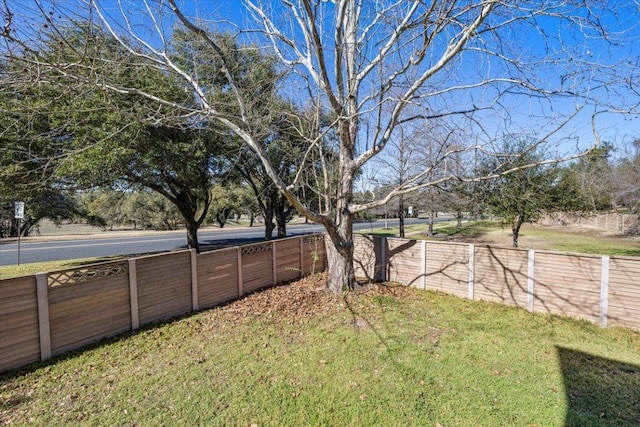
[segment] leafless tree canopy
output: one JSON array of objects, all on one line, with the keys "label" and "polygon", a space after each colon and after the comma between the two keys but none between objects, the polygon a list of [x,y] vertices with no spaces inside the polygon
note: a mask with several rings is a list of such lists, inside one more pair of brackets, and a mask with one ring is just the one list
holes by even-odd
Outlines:
[{"label": "leafless tree canopy", "polygon": [[[42,73],[35,78],[45,81],[49,75],[66,76],[116,93],[132,93],[179,112],[186,117],[205,117],[218,122],[243,140],[263,162],[265,171],[300,213],[326,226],[330,238],[329,263],[334,266],[329,285],[335,288],[353,285],[351,225],[354,213],[385,204],[394,197],[450,180],[471,181],[489,179],[458,167],[446,171],[434,164],[412,171],[382,198],[358,203],[352,198],[357,179],[369,176],[368,161],[398,147],[398,141],[432,121],[442,122],[468,138],[455,144],[433,138],[429,143],[439,165],[453,157],[458,165],[467,155],[495,153],[492,143],[503,133],[530,135],[539,144],[549,143],[564,147],[553,162],[580,154],[566,147],[598,143],[599,116],[637,112],[639,99],[637,84],[639,3],[569,0],[502,1],[498,0],[441,0],[425,1],[381,0],[255,0],[208,2],[169,0],[2,0],[3,55],[37,64]],[[242,44],[255,46],[276,58],[279,66],[290,74],[281,86],[281,93],[300,107],[300,117],[291,117],[292,123],[306,123],[297,127],[310,146],[306,156],[323,156],[330,149],[337,165],[333,180],[314,169],[317,192],[332,200],[312,207],[301,200],[293,190],[311,179],[301,172],[293,183],[285,185],[267,159],[251,107],[251,93],[239,85],[226,52],[214,35],[215,31],[225,31]],[[119,85],[102,72],[103,63],[97,58],[88,71],[87,65],[43,60],[39,53],[42,27],[59,27],[87,20],[118,40],[127,53],[145,64],[179,76],[198,102],[188,107],[147,90]],[[182,27],[207,46],[226,79],[235,107],[233,115],[216,103],[217,95],[191,71],[172,57],[172,31]]]}]

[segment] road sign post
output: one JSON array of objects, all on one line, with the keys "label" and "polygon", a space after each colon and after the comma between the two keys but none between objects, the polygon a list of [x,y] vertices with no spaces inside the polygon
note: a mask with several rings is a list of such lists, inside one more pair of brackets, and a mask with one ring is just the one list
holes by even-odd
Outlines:
[{"label": "road sign post", "polygon": [[17,265],[20,265],[20,260],[21,228],[21,224],[24,217],[24,212],[25,202],[15,202],[15,218],[18,219],[18,242],[17,261]]}]

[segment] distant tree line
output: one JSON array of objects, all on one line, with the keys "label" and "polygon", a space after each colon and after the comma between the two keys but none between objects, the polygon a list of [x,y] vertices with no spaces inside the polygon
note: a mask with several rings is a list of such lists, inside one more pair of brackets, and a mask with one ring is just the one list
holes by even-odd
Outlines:
[{"label": "distant tree line", "polygon": [[[474,165],[465,166],[478,169],[477,174],[494,175],[493,179],[477,183],[465,183],[450,181],[442,185],[434,185],[403,199],[392,198],[387,205],[369,213],[368,218],[400,217],[418,214],[432,218],[439,212],[453,213],[459,224],[463,217],[477,218],[491,215],[501,218],[511,229],[513,237],[513,246],[517,248],[520,229],[523,224],[537,221],[542,214],[559,212],[588,213],[604,211],[614,211],[640,215],[640,139],[616,148],[612,143],[604,143],[573,162],[561,164],[545,161],[553,157],[539,148],[529,150],[525,148],[533,146],[532,142],[522,137],[506,136],[498,142],[500,155],[479,157]],[[399,181],[402,162],[395,158],[385,178],[392,182],[394,175]],[[415,144],[410,144],[415,163],[420,156]],[[378,185],[374,191],[384,194],[387,190],[386,185]],[[365,191],[357,195],[362,199],[369,197]],[[520,168],[531,163],[539,163],[536,167]],[[428,232],[433,234],[432,222]],[[400,235],[404,234],[401,223]]]},{"label": "distant tree line", "polygon": [[[233,135],[205,117],[174,111],[171,104],[192,105],[195,110],[200,100],[175,77],[157,68],[144,66],[111,36],[91,26],[73,26],[55,29],[64,33],[65,44],[50,42],[41,54],[49,60],[75,63],[89,80],[96,55],[112,60],[113,69],[101,70],[124,87],[137,87],[139,91],[160,91],[169,102],[160,108],[131,94],[105,92],[90,84],[76,84],[71,91],[67,76],[53,73],[46,81],[38,80],[39,66],[16,56],[2,65],[9,69],[21,69],[20,73],[4,73],[0,101],[0,125],[5,131],[0,134],[2,156],[0,162],[0,236],[25,236],[35,231],[39,222],[46,218],[58,223],[65,221],[82,221],[108,229],[122,226],[140,229],[174,229],[185,226],[190,247],[199,249],[197,231],[204,224],[216,224],[222,228],[231,217],[246,217],[252,225],[257,216],[264,219],[266,240],[276,230],[279,237],[286,236],[286,225],[296,211],[277,189],[254,154]],[[330,136],[311,145],[300,137],[294,126],[314,126],[313,122],[289,121],[293,105],[278,96],[276,88],[281,76],[272,59],[249,46],[238,46],[233,39],[223,34],[216,34],[217,41],[229,55],[227,66],[243,90],[250,92],[256,119],[253,125],[260,130],[269,157],[285,183],[299,178],[295,190],[303,199],[308,195],[316,205],[316,195],[305,187],[305,179],[322,180],[314,166],[318,146],[330,153]],[[172,36],[171,59],[192,71],[203,82],[220,88],[218,103],[231,114],[236,114],[226,89],[226,79],[221,74],[221,64],[205,58],[214,58],[210,46],[177,29]],[[19,230],[13,211],[14,201],[26,202],[25,217]]]}]

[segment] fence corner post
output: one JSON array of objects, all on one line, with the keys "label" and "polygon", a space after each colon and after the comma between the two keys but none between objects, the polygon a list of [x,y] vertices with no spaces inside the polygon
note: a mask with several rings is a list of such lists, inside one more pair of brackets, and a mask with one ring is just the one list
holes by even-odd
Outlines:
[{"label": "fence corner post", "polygon": [[50,358],[52,354],[51,349],[50,319],[49,314],[48,289],[47,277],[47,273],[37,273],[36,278],[37,308],[38,310],[39,334],[41,360],[45,360]]},{"label": "fence corner post", "polygon": [[469,261],[468,268],[469,266],[468,277],[468,300],[474,300],[475,276],[475,244],[469,244]]},{"label": "fence corner post", "polygon": [[191,269],[191,282],[192,304],[192,311],[195,311],[199,310],[199,301],[198,278],[198,270],[197,259],[198,255],[196,249],[190,249]]},{"label": "fence corner post", "polygon": [[610,257],[606,255],[602,257],[601,281],[600,302],[600,327],[607,327],[608,315],[608,305],[609,283],[610,261]]},{"label": "fence corner post", "polygon": [[527,310],[531,312],[534,310],[534,297],[535,287],[534,289],[535,281],[535,250],[528,250],[528,263],[527,286]]},{"label": "fence corner post", "polygon": [[386,246],[387,248],[387,238],[383,236],[381,239],[381,255],[380,266],[379,277],[381,282],[385,282],[388,280],[387,275],[388,268],[387,261]]},{"label": "fence corner post", "polygon": [[135,258],[128,259],[129,286],[130,290],[131,323],[131,329],[134,330],[138,329],[140,325],[139,320],[138,292],[137,274],[136,267],[136,262]]}]

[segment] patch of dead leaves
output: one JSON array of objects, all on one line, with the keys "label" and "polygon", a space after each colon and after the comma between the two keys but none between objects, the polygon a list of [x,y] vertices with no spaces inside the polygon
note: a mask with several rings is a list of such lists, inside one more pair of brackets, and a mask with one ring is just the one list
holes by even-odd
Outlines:
[{"label": "patch of dead leaves", "polygon": [[325,318],[352,307],[370,303],[370,296],[378,294],[397,297],[408,296],[414,291],[406,287],[390,284],[370,284],[360,285],[356,290],[339,293],[334,293],[326,289],[326,273],[319,273],[290,283],[264,289],[248,295],[238,300],[229,303],[218,310],[219,314],[224,315],[225,320],[233,320],[228,317],[239,319],[268,318],[276,322],[284,322],[288,324],[295,324],[304,322],[312,318]]}]

